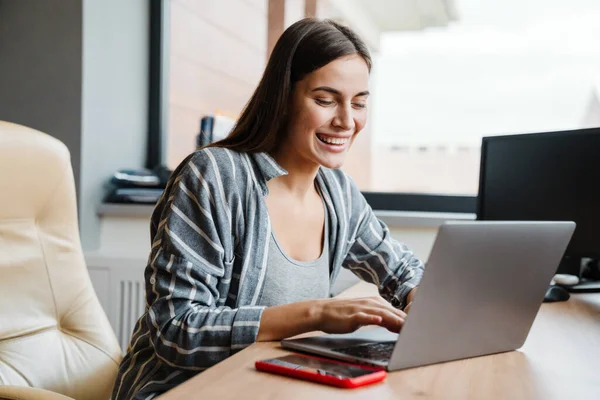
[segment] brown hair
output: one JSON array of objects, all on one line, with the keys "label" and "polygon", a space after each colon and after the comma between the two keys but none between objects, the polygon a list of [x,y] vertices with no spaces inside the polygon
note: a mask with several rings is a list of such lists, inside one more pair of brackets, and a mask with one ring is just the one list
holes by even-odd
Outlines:
[{"label": "brown hair", "polygon": [[285,126],[291,97],[295,83],[301,80],[307,75],[341,57],[356,53],[364,59],[370,72],[372,61],[367,47],[357,34],[347,27],[330,20],[320,20],[306,17],[287,28],[278,40],[272,52],[260,82],[228,137],[211,145],[248,153],[267,152],[273,151],[279,143],[280,133]]}]

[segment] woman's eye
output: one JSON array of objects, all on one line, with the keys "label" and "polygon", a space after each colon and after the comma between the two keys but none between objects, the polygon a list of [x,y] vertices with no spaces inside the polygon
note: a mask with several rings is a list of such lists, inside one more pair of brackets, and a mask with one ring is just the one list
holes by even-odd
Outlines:
[{"label": "woman's eye", "polygon": [[362,103],[353,103],[353,106],[357,108],[362,109],[366,108],[366,104]]},{"label": "woman's eye", "polygon": [[316,102],[321,105],[326,106],[332,105],[333,103],[333,101],[329,101],[320,99],[316,99]]}]

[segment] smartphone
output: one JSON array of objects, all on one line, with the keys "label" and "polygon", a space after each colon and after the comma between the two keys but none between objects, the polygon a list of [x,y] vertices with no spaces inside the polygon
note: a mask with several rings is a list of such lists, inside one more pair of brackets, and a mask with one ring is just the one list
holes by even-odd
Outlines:
[{"label": "smartphone", "polygon": [[386,378],[387,374],[385,370],[365,366],[361,366],[312,356],[298,354],[294,354],[255,362],[255,368],[259,370],[288,376],[343,388],[354,388],[382,381]]}]

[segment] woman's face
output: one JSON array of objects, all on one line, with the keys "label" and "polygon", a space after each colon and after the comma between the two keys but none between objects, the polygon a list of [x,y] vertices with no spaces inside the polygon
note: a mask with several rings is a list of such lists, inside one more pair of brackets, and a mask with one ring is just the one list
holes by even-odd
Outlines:
[{"label": "woman's face", "polygon": [[337,59],[308,75],[302,80],[296,83],[292,97],[286,147],[297,153],[301,159],[330,168],[338,168],[343,165],[347,152],[355,138],[365,125],[367,118],[366,104],[368,95],[369,71],[366,63],[360,55],[354,54]]}]

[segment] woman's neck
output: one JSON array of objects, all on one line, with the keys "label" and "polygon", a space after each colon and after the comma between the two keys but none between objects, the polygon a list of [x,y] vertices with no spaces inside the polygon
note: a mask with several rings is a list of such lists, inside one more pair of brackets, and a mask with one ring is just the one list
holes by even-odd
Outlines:
[{"label": "woman's neck", "polygon": [[288,172],[288,174],[277,178],[271,185],[277,185],[278,188],[284,190],[295,197],[303,199],[315,193],[315,179],[319,169],[319,165],[308,161],[296,152],[287,150],[284,146],[271,154],[277,163]]}]

